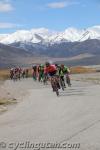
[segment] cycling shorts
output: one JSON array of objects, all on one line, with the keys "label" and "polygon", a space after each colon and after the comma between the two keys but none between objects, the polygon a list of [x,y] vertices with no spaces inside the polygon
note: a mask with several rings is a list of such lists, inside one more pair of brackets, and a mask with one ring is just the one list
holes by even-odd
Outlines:
[{"label": "cycling shorts", "polygon": [[57,71],[52,71],[54,72],[50,72],[48,73],[50,77],[55,76]]}]

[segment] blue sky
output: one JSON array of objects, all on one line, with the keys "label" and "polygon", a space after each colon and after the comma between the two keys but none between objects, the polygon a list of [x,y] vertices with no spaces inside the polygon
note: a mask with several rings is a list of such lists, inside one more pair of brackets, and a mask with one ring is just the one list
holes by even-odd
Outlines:
[{"label": "blue sky", "polygon": [[28,30],[34,28],[40,28],[42,27],[47,28],[53,30],[59,31],[63,31],[67,28],[70,27],[81,28],[85,28],[90,27],[96,25],[100,25],[100,0],[0,0],[0,33],[11,33],[17,30],[24,29],[24,30],[27,29]]}]

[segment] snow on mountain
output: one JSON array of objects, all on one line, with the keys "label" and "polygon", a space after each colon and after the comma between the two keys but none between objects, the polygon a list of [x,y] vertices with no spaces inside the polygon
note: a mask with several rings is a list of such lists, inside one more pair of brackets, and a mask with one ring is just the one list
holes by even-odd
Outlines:
[{"label": "snow on mountain", "polygon": [[74,28],[68,28],[64,31],[62,32],[51,31],[47,29],[43,28],[28,30],[21,30],[14,32],[15,33],[5,35],[1,34],[0,37],[0,42],[6,44],[10,44],[18,42],[25,43],[34,43],[32,44],[41,43],[45,44],[49,43],[52,44],[67,41],[65,42],[69,42],[80,41],[81,38],[81,41],[87,40],[88,38],[91,39],[100,39],[100,26],[95,26],[85,29],[79,29],[81,30]]},{"label": "snow on mountain", "polygon": [[69,28],[67,29],[63,32],[59,32],[58,34],[52,35],[51,39],[53,39],[51,40],[55,42],[53,43],[58,42],[65,42],[63,41],[71,42],[78,41],[82,35],[85,31],[81,30],[81,31],[73,28]]},{"label": "snow on mountain", "polygon": [[9,35],[7,34],[0,34],[0,41],[1,41],[7,37]]},{"label": "snow on mountain", "polygon": [[94,27],[88,28],[90,38],[93,39],[100,39],[100,26],[92,26]]},{"label": "snow on mountain", "polygon": [[[28,42],[37,43],[41,42],[42,37],[45,37],[42,39],[49,37],[47,35],[48,33],[49,35],[48,30],[42,28],[40,29],[34,29],[29,31],[27,30],[20,30],[8,35],[8,36],[2,39],[3,38],[1,38],[0,42],[5,44],[9,44],[17,42]],[[1,35],[0,37],[2,37],[5,35]]]}]

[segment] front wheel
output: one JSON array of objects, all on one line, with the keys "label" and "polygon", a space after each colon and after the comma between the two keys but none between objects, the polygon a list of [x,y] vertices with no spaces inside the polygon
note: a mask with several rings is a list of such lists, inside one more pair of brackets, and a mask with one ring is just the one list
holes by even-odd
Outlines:
[{"label": "front wheel", "polygon": [[56,94],[58,97],[59,95],[59,91],[57,89]]},{"label": "front wheel", "polygon": [[53,78],[51,81],[51,84],[54,92],[56,92],[56,95],[59,96],[58,84],[56,80],[56,79]]},{"label": "front wheel", "polygon": [[67,86],[71,86],[71,83],[69,75],[67,75],[66,78],[66,83],[69,85]]},{"label": "front wheel", "polygon": [[65,87],[64,79],[60,77],[60,84],[62,88],[63,92]]}]

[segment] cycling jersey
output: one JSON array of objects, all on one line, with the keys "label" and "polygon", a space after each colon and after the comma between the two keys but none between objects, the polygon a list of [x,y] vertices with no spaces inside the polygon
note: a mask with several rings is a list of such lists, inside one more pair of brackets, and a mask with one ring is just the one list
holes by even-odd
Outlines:
[{"label": "cycling jersey", "polygon": [[68,67],[64,66],[64,68],[62,68],[60,67],[59,71],[59,75],[61,76],[65,76],[63,75],[66,74],[70,73],[70,71]]},{"label": "cycling jersey", "polygon": [[49,74],[51,76],[55,75],[57,71],[57,69],[55,65],[51,65],[49,66],[44,68],[44,72],[45,74]]},{"label": "cycling jersey", "polygon": [[48,73],[52,72],[57,71],[56,66],[55,65],[51,65],[49,66],[44,68],[45,73]]},{"label": "cycling jersey", "polygon": [[38,71],[40,72],[44,72],[44,66],[39,66]]}]

